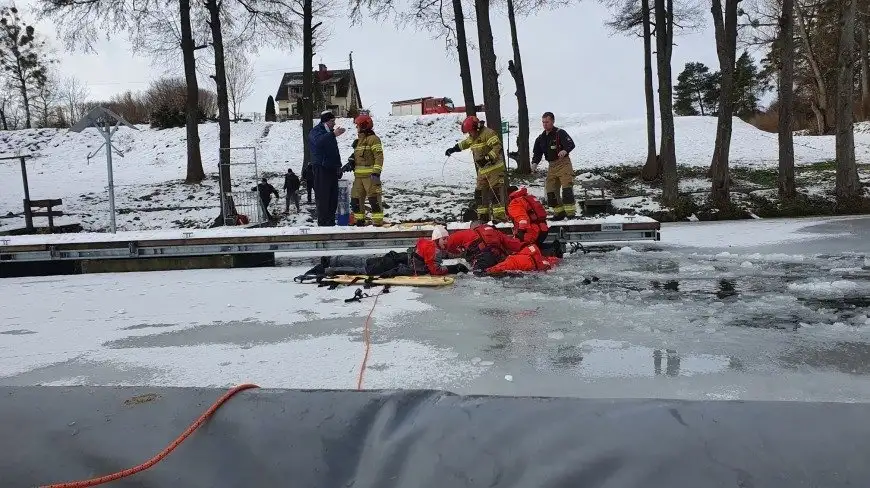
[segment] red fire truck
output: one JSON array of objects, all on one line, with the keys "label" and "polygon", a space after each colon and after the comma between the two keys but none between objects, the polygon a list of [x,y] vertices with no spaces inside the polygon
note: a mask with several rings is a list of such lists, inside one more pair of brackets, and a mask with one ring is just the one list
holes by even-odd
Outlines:
[{"label": "red fire truck", "polygon": [[[396,116],[405,115],[423,115],[453,113],[465,113],[465,106],[456,107],[451,99],[446,97],[423,97],[421,98],[411,99],[391,102],[392,106],[392,115]],[[477,112],[483,112],[484,108],[482,104],[476,107]]]}]

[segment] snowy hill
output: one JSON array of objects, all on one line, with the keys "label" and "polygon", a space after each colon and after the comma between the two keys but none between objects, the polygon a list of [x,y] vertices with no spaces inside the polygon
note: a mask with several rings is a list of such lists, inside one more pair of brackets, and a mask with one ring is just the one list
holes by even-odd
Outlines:
[{"label": "snowy hill", "polygon": [[[114,172],[119,228],[126,230],[205,226],[219,213],[216,188],[218,125],[205,123],[200,129],[203,164],[209,177],[203,185],[184,185],[186,144],[184,129],[154,130],[142,125],[136,130],[121,128],[114,137],[114,144],[125,156],[115,157]],[[462,115],[375,118],[375,130],[383,140],[386,156],[383,176],[389,220],[431,219],[433,213],[446,218],[458,218],[474,184],[474,171],[468,151],[445,159],[444,151],[462,137],[459,127]],[[90,231],[105,228],[107,220],[106,167],[103,149],[88,162],[86,157],[102,145],[102,137],[93,130],[80,133],[51,129],[0,132],[0,154],[32,154],[27,164],[31,198],[64,198],[63,210]],[[644,119],[618,120],[601,114],[559,116],[556,124],[571,133],[579,147],[572,156],[576,169],[642,164],[646,153],[645,124]],[[259,170],[280,190],[282,176],[290,166],[298,173],[303,159],[300,121],[277,123],[240,123],[231,125],[233,147],[256,147]],[[703,166],[709,165],[717,121],[711,117],[676,118],[677,159],[680,165]],[[777,135],[765,133],[735,118],[731,156],[734,166],[765,167],[777,165]],[[0,161],[0,216],[21,213],[23,194],[18,160]],[[795,155],[798,165],[834,159],[834,137],[795,137]],[[860,162],[870,162],[870,134],[856,129],[856,153]],[[234,167],[233,182],[241,186],[253,185],[253,168],[249,166]],[[338,124],[350,129],[339,140],[343,157],[349,155],[354,133],[350,119],[339,119]],[[232,153],[233,161],[252,161],[253,152],[239,150]],[[21,225],[22,218],[0,219],[0,226]],[[305,222],[308,216],[291,216],[286,223]],[[540,132],[537,120],[533,119],[532,138]],[[515,145],[515,130],[512,126],[511,147]]]}]

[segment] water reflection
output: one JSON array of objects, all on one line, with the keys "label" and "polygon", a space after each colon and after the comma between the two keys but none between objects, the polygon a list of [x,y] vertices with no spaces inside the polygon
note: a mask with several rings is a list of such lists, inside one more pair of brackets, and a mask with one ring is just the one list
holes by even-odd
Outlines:
[{"label": "water reflection", "polygon": [[[678,376],[680,369],[680,359],[675,350],[670,349],[666,349],[666,376]],[[658,349],[653,351],[653,358],[655,375],[661,375],[662,351]]]},{"label": "water reflection", "polygon": [[605,340],[589,340],[576,345],[560,345],[552,349],[548,359],[551,366],[559,370],[567,370],[585,377],[610,377],[665,376],[674,377],[721,372],[739,365],[728,357],[708,354],[682,355],[673,349],[656,349],[633,345],[624,342]]}]

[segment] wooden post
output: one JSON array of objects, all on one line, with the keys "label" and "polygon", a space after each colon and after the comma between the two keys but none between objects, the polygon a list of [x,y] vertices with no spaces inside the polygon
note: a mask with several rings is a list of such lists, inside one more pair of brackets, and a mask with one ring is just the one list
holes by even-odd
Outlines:
[{"label": "wooden post", "polygon": [[53,220],[52,205],[50,201],[49,202],[47,208],[49,232],[53,234]]},{"label": "wooden post", "polygon": [[19,156],[23,181],[24,193],[24,205],[25,225],[27,230],[33,230],[33,225],[30,204],[29,186],[28,184],[26,166],[26,160],[25,156]]}]

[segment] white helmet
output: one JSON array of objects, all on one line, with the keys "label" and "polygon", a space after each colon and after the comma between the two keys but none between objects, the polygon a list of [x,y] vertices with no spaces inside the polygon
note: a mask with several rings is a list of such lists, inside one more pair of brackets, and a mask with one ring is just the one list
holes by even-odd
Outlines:
[{"label": "white helmet", "polygon": [[447,230],[444,226],[436,225],[432,233],[432,240],[436,241],[442,238],[446,238],[449,234]]}]

